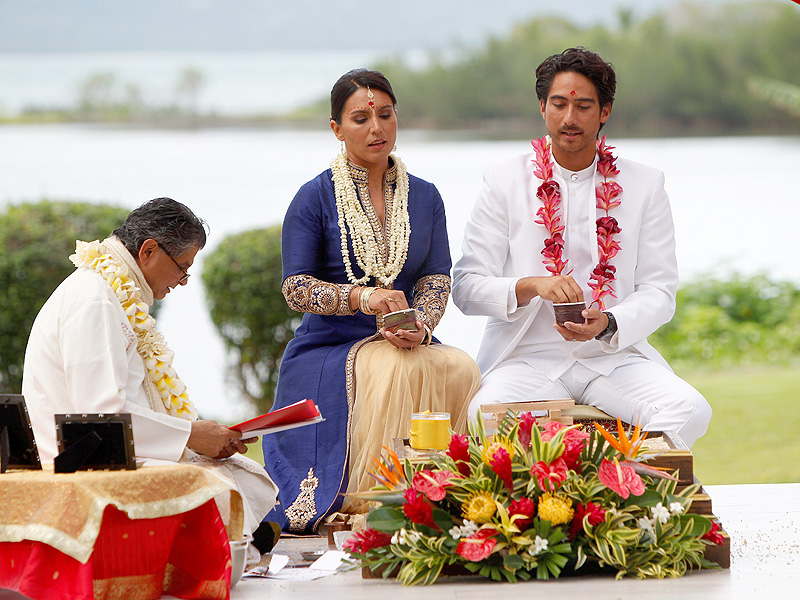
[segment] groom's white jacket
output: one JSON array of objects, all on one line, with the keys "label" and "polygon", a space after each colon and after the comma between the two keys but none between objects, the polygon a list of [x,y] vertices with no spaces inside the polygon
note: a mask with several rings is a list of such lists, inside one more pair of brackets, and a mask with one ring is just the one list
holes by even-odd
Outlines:
[{"label": "groom's white jacket", "polygon": [[[533,152],[489,166],[484,170],[484,184],[465,229],[461,258],[454,267],[453,298],[456,305],[467,315],[484,315],[489,317],[477,359],[484,376],[512,353],[545,303],[538,297],[526,305],[510,311],[509,298],[521,277],[550,275],[542,262],[541,251],[548,233],[543,225],[535,223],[537,209],[543,205],[535,194],[542,181],[534,175]],[[622,231],[614,237],[622,248],[610,262],[617,269],[613,288],[617,298],[606,296],[605,306],[617,319],[618,332],[610,344],[592,341],[586,344],[599,344],[605,354],[632,347],[647,357],[666,365],[665,361],[647,341],[647,336],[672,318],[675,308],[675,296],[678,280],[673,221],[661,171],[618,157],[616,165],[621,173],[613,178],[623,187],[620,205],[609,211],[617,220]],[[556,167],[554,177],[562,189],[562,212],[570,209],[565,184]],[[584,242],[591,248],[593,265],[598,261],[597,238],[593,235]],[[579,281],[589,304],[591,300],[591,291],[586,282]],[[591,204],[591,222],[603,214]],[[595,171],[593,188],[603,179]]]}]

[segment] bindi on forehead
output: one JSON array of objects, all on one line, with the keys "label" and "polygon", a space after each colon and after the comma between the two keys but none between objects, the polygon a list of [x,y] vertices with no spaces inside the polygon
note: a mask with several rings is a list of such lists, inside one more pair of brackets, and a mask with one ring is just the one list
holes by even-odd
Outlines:
[{"label": "bindi on forehead", "polygon": [[575,90],[571,90],[573,91],[570,91],[570,95],[574,97],[577,93]]},{"label": "bindi on forehead", "polygon": [[348,116],[353,113],[358,111],[363,112],[370,112],[374,111],[378,112],[386,108],[391,108],[392,106],[391,101],[377,107],[373,105],[369,106],[357,106],[348,111],[347,114]]}]

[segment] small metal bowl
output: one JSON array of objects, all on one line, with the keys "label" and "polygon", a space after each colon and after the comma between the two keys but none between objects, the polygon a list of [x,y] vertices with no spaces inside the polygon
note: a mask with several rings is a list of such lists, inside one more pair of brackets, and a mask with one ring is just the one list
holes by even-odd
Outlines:
[{"label": "small metal bowl", "polygon": [[300,553],[304,561],[309,561],[311,562],[315,561],[322,556],[326,552],[321,550],[315,551],[304,551]]}]

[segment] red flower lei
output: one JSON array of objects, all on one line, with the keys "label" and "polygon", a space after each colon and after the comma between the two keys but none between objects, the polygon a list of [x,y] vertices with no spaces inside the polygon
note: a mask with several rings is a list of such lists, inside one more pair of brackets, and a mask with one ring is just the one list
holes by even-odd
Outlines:
[{"label": "red flower lei", "polygon": [[[591,273],[588,285],[592,288],[592,305],[597,303],[601,310],[605,309],[604,298],[609,295],[616,297],[612,286],[616,269],[610,262],[621,248],[613,235],[622,232],[615,217],[609,216],[609,209],[619,206],[622,187],[610,178],[619,174],[615,164],[616,158],[611,152],[614,148],[605,144],[605,135],[597,143],[598,164],[597,171],[604,179],[596,187],[596,207],[604,211],[605,215],[596,220],[597,240],[600,260]],[[568,259],[562,258],[564,243],[563,235],[564,227],[558,214],[561,202],[561,195],[559,185],[553,178],[554,163],[551,152],[551,144],[548,136],[531,142],[536,155],[532,162],[535,166],[534,173],[542,182],[537,191],[537,197],[542,200],[543,206],[538,209],[536,223],[545,226],[549,234],[541,253],[544,257],[543,263],[548,271],[555,275],[562,275],[568,264]]]}]

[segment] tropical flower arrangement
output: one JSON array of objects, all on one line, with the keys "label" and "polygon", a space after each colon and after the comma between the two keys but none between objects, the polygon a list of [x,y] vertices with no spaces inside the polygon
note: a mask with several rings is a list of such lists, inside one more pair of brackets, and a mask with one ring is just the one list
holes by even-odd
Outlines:
[{"label": "tropical flower arrangement", "polygon": [[379,485],[362,495],[377,502],[367,517],[367,527],[351,535],[344,546],[358,564],[389,577],[394,575],[405,585],[433,583],[444,572],[471,572],[499,581],[557,578],[583,569],[615,571],[617,578],[627,575],[639,578],[681,576],[690,568],[714,568],[718,566],[703,557],[706,545],[723,543],[718,523],[706,517],[688,513],[692,496],[700,487],[696,483],[678,491],[676,477],[641,462],[650,457],[640,427],[626,433],[620,422],[615,436],[597,423],[590,433],[551,421],[541,426],[530,413],[507,413],[494,436],[487,435],[481,418],[470,426],[470,436],[453,434],[446,454],[433,456],[428,464],[418,466],[388,450],[388,456],[374,461]]}]

